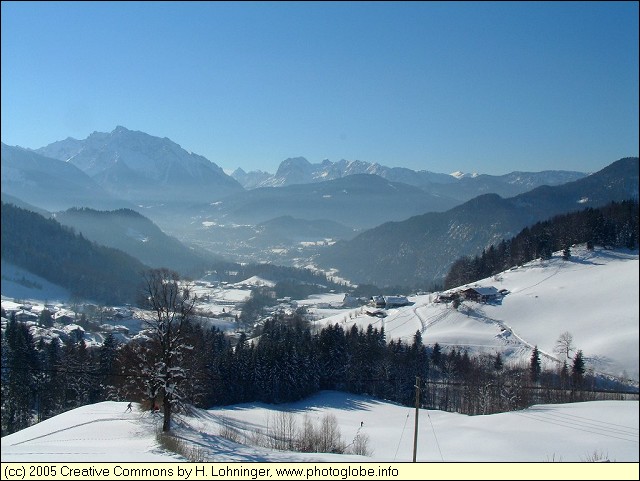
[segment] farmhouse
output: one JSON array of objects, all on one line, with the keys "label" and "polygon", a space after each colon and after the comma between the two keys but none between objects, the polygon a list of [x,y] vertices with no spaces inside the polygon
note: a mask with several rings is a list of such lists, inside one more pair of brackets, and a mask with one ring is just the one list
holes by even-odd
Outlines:
[{"label": "farmhouse", "polygon": [[386,308],[400,307],[409,305],[410,303],[406,296],[384,296],[384,299]]},{"label": "farmhouse", "polygon": [[370,303],[373,307],[378,308],[390,308],[406,306],[411,304],[408,300],[406,296],[373,296]]},{"label": "farmhouse", "polygon": [[373,307],[378,308],[384,308],[386,304],[385,305],[385,300],[383,296],[373,296],[370,302]]},{"label": "farmhouse", "polygon": [[53,317],[54,321],[63,324],[71,324],[75,322],[75,318],[63,311],[59,311],[55,313],[54,312]]},{"label": "farmhouse", "polygon": [[470,300],[485,303],[492,302],[498,300],[500,296],[500,292],[493,286],[487,287],[475,287],[466,289],[461,292],[463,299]]},{"label": "farmhouse", "polygon": [[34,313],[29,311],[29,310],[22,309],[18,311],[16,311],[13,313],[15,320],[22,322],[27,322],[31,321],[36,322],[38,321],[38,315]]}]

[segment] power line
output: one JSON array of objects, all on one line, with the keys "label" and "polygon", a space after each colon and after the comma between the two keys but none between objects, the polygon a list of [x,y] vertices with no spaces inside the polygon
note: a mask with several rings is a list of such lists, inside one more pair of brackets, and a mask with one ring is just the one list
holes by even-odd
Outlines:
[{"label": "power line", "polygon": [[430,422],[434,436],[438,450],[440,454],[442,460],[444,463],[444,460],[437,438],[434,425],[433,424],[429,414],[429,413],[428,409],[426,412]]},{"label": "power line", "polygon": [[395,455],[394,456],[394,461],[396,460],[397,456],[400,446],[401,442],[406,426],[407,422],[409,418],[409,414],[407,414],[405,421],[405,422],[398,444]]},{"label": "power line", "polygon": [[569,425],[565,423],[561,423],[545,420],[538,417],[532,416],[523,413],[515,412],[513,413],[517,415],[526,418],[534,420],[540,422],[568,428],[593,434],[598,434],[603,436],[625,441],[629,442],[638,443],[638,440],[631,439],[615,436],[605,433],[591,430]]}]

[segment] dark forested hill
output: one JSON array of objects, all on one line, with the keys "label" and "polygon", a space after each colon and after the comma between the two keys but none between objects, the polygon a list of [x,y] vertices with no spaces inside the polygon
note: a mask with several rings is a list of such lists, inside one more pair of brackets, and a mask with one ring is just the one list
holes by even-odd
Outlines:
[{"label": "dark forested hill", "polygon": [[222,260],[206,251],[197,252],[193,249],[189,248],[176,239],[167,235],[149,219],[130,209],[121,209],[113,211],[98,211],[86,208],[74,208],[56,214],[55,218],[62,224],[70,226],[87,238],[106,246],[119,249],[138,259],[151,267],[164,267],[174,270],[183,275],[191,277],[202,275],[205,270],[211,269],[213,264]]},{"label": "dark forested hill", "polygon": [[445,212],[433,212],[413,217],[401,222],[389,222],[364,232],[350,241],[339,242],[323,251],[316,261],[322,268],[337,268],[341,276],[358,283],[368,283],[380,286],[399,285],[430,285],[433,281],[442,279],[455,259],[462,256],[479,254],[485,247],[513,236],[523,228],[556,215],[588,207],[598,207],[610,202],[638,198],[639,166],[638,157],[620,159],[598,172],[573,182],[554,187],[542,186],[506,200],[493,193],[477,197]]},{"label": "dark forested hill", "polygon": [[147,267],[136,259],[119,250],[98,245],[52,219],[46,219],[38,214],[3,202],[1,213],[1,251],[2,259],[27,270],[51,282],[67,289],[75,296],[107,304],[134,302],[138,294],[140,275]]},{"label": "dark forested hill", "polygon": [[638,249],[639,222],[638,199],[619,202],[613,202],[597,209],[591,208],[556,216],[547,221],[537,223],[522,230],[517,236],[486,248],[481,254],[474,257],[466,256],[455,260],[444,281],[444,288],[447,289],[477,281],[538,258],[547,259],[551,258],[553,253],[562,250],[566,259],[571,258],[571,247],[576,244],[586,244],[591,250],[596,245],[608,248],[619,248]]}]

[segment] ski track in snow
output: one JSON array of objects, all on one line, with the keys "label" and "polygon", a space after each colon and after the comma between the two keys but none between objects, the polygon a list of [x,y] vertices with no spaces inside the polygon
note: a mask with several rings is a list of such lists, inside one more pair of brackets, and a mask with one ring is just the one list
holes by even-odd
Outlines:
[{"label": "ski track in snow", "polygon": [[[10,445],[13,446],[23,444],[56,434],[91,424],[114,421],[119,421],[123,418],[104,418],[102,419],[98,419],[76,424],[65,428],[57,430],[38,436],[25,440],[12,444]],[[91,440],[105,440],[109,438],[94,438]],[[61,440],[53,440],[51,441],[44,441],[47,442],[61,442]],[[75,439],[66,439],[63,441],[70,441]],[[76,440],[85,440],[84,438]],[[132,421],[128,421],[132,423]]]},{"label": "ski track in snow", "polygon": [[638,444],[639,440],[638,429],[612,423],[600,421],[596,419],[588,418],[561,413],[553,413],[543,407],[533,407],[520,412],[515,412],[516,415],[522,417],[542,422],[602,436],[630,442]]}]

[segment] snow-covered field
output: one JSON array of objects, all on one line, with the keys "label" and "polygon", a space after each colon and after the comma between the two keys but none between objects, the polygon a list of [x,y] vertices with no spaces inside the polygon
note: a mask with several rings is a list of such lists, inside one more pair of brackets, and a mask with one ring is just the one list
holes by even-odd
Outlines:
[{"label": "snow-covered field", "polygon": [[[254,403],[197,411],[189,416],[181,415],[176,418],[175,434],[198,449],[207,462],[405,462],[413,460],[414,409],[361,396],[324,390],[306,400],[277,406]],[[578,462],[606,459],[617,462],[639,462],[638,401],[595,401],[573,404],[537,405],[521,411],[481,416],[473,416],[421,409],[419,415],[417,462]],[[1,438],[1,462],[154,462],[187,460],[159,447],[155,437],[156,426],[161,423],[161,417],[134,409],[127,413],[125,402],[103,402],[78,408]],[[368,437],[369,456],[278,451],[251,444],[256,432],[267,432],[280,412],[290,413],[299,428],[307,415],[313,423],[328,414],[334,415],[344,442],[349,445],[358,433]],[[240,443],[219,437],[223,426],[232,427]]]}]

